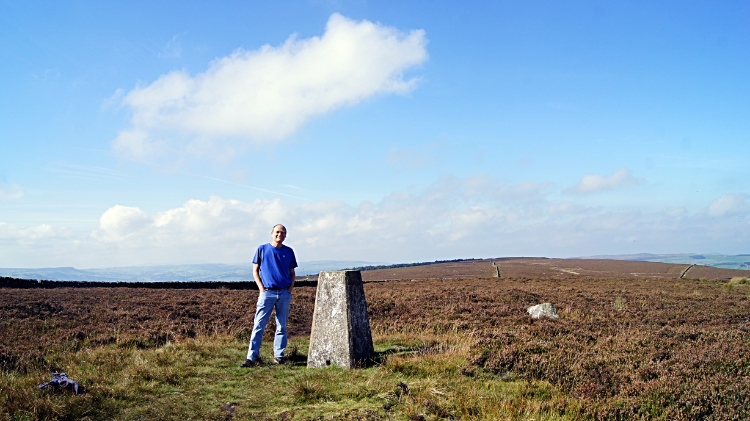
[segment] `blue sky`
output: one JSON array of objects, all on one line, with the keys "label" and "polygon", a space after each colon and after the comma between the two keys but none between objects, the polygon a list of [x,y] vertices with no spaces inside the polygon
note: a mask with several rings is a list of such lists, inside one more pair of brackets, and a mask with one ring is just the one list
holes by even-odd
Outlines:
[{"label": "blue sky", "polygon": [[567,257],[602,254],[695,252],[733,254],[750,253],[750,81],[750,3],[738,1],[716,2],[441,2],[293,1],[266,2],[28,2],[0,0],[0,263],[0,267],[74,266],[80,268],[177,263],[237,263],[249,261],[256,246],[270,239],[270,226],[284,222],[299,260],[349,260],[403,262],[476,257],[525,256]]}]

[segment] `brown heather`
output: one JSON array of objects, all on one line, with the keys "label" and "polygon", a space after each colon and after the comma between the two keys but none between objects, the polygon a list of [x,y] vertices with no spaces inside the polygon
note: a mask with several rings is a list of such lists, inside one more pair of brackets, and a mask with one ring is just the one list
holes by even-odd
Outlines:
[{"label": "brown heather", "polygon": [[[295,288],[289,331],[300,346],[299,363],[282,368],[264,367],[244,378],[236,368],[249,336],[257,291],[212,289],[75,288],[33,289],[0,288],[0,369],[2,374],[0,419],[168,419],[167,411],[177,411],[173,419],[220,419],[324,419],[369,419],[584,419],[731,420],[750,419],[750,285],[741,281],[677,279],[681,271],[664,268],[662,277],[562,276],[569,267],[548,276],[501,278],[456,276],[460,267],[441,279],[416,279],[417,271],[434,276],[436,268],[418,267],[399,273],[408,280],[365,284],[377,355],[371,368],[346,372],[304,369],[305,338],[309,335],[316,288]],[[290,395],[277,409],[262,406],[272,400],[264,395],[226,403],[210,401],[197,392],[188,400],[189,385],[214,363],[227,377],[216,378],[260,382],[270,390],[281,390]],[[33,385],[49,380],[50,372],[69,370],[72,363],[89,394],[60,401],[53,395],[32,389]],[[533,320],[525,313],[528,306],[548,301],[554,303],[561,318]],[[139,379],[132,394],[109,377],[122,365],[123,377]],[[135,417],[123,418],[129,406],[146,405],[136,397],[142,395],[160,404],[140,410]],[[93,365],[112,365],[105,375],[87,371]],[[170,387],[182,394],[169,401]],[[186,363],[183,373],[174,367]],[[232,394],[233,386],[221,393]]]},{"label": "brown heather", "polygon": [[[750,301],[746,290],[728,292],[723,284],[693,280],[578,279],[466,279],[459,282],[427,281],[380,284],[368,291],[371,312],[379,329],[398,331],[406,329],[431,329],[437,332],[459,331],[475,340],[461,374],[480,378],[488,376],[548,381],[577,400],[575,415],[582,418],[607,419],[750,419]],[[556,320],[533,320],[524,313],[528,306],[549,301],[554,303],[561,317]]]},{"label": "brown heather", "polygon": [[[31,368],[43,367],[50,370],[65,370],[48,357],[60,352],[71,352],[82,348],[112,344],[140,349],[154,348],[176,340],[214,335],[228,335],[241,339],[249,339],[252,327],[257,290],[187,289],[183,290],[132,288],[57,288],[53,289],[0,289],[0,365],[3,369],[24,372]],[[314,302],[315,288],[297,288],[291,309],[289,333],[293,336],[309,334]]]}]

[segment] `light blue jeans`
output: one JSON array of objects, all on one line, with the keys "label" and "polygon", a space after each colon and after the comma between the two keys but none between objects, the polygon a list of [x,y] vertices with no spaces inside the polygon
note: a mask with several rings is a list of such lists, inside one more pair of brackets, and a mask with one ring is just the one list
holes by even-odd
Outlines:
[{"label": "light blue jeans", "polygon": [[287,290],[267,290],[260,293],[258,298],[253,330],[247,355],[247,359],[252,360],[258,359],[259,357],[263,334],[270,317],[272,311],[275,307],[275,313],[276,329],[274,343],[274,357],[277,358],[283,357],[287,344],[287,323],[291,300],[291,293]]}]

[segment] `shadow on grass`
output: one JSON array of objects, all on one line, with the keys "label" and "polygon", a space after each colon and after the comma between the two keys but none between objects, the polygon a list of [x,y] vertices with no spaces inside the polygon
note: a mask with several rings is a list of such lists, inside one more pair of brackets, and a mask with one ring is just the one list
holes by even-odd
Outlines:
[{"label": "shadow on grass", "polygon": [[[357,365],[357,368],[369,368],[385,364],[388,358],[392,356],[436,354],[440,352],[439,347],[435,347],[420,345],[408,346],[392,345],[381,351],[374,351],[367,360],[362,363]],[[285,361],[283,365],[289,367],[307,367],[308,356],[302,353],[299,348],[295,345],[288,350]],[[269,359],[262,359],[260,365],[265,366],[270,366],[274,365],[273,361]]]},{"label": "shadow on grass", "polygon": [[[384,364],[390,356],[401,355],[414,355],[438,353],[439,351],[430,347],[418,346],[412,346],[406,347],[397,345],[393,345],[382,351],[374,351],[364,364],[358,365],[358,368],[368,368]],[[300,352],[298,348],[295,346],[287,353],[285,365],[291,367],[307,367],[308,356]],[[271,361],[263,361],[261,365],[272,365]]]},{"label": "shadow on grass", "polygon": [[297,367],[302,366],[307,367],[307,355],[302,354],[296,345],[291,348],[291,350],[286,357],[286,365],[291,366]]}]

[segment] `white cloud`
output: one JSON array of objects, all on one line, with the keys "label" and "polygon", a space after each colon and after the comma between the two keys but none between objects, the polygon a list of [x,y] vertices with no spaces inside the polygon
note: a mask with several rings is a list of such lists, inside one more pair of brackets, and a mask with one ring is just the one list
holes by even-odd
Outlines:
[{"label": "white cloud", "polygon": [[235,262],[248,260],[249,245],[266,239],[265,232],[269,233],[273,225],[285,220],[285,216],[291,210],[283,205],[280,199],[257,201],[249,203],[215,197],[211,197],[208,201],[190,200],[180,207],[156,213],[147,213],[139,208],[117,205],[107,210],[100,218],[99,227],[91,232],[90,241],[110,250],[116,250],[120,258],[130,259],[140,262],[156,263],[163,261]]},{"label": "white cloud", "polygon": [[484,174],[465,178],[444,176],[422,192],[396,191],[377,203],[365,202],[354,206],[335,200],[290,204],[280,200],[259,200],[249,203],[215,197],[207,201],[193,200],[178,208],[151,214],[136,208],[116,206],[105,212],[91,237],[100,247],[116,249],[120,257],[151,263],[196,261],[227,262],[247,261],[257,245],[269,240],[270,227],[283,222],[289,230],[288,244],[293,246],[302,260],[335,259],[339,260],[406,261],[426,259],[510,255],[571,255],[591,250],[590,243],[599,241],[611,248],[637,233],[658,238],[658,234],[674,228],[668,216],[588,208],[567,203],[555,204],[546,199],[543,192],[549,188],[549,183],[520,183],[512,186]]},{"label": "white cloud", "polygon": [[82,255],[78,254],[77,246],[79,237],[75,231],[69,228],[45,224],[30,226],[20,226],[15,224],[0,222],[0,267],[10,268],[29,267],[45,267],[70,266],[83,260],[91,260],[96,259],[96,250]]},{"label": "white cloud", "polygon": [[726,194],[714,200],[705,210],[710,217],[718,217],[731,216],[750,213],[750,204],[748,201],[748,195],[742,194],[732,195],[734,194]]},{"label": "white cloud", "polygon": [[735,253],[745,252],[750,244],[750,225],[742,218],[729,218],[750,211],[747,195],[724,195],[700,211],[689,214],[685,208],[654,210],[617,209],[585,206],[570,201],[556,202],[549,183],[527,183],[508,184],[487,175],[464,177],[444,176],[422,191],[395,191],[377,203],[366,201],[354,206],[337,200],[289,203],[280,199],[245,202],[213,196],[207,200],[191,200],[178,207],[160,212],[150,212],[131,206],[115,205],[103,213],[96,228],[84,237],[68,229],[46,225],[23,227],[0,223],[0,266],[63,266],[94,267],[180,263],[217,263],[248,262],[257,246],[270,240],[271,226],[283,222],[290,232],[286,244],[295,248],[300,261],[321,260],[350,260],[399,262],[474,257],[529,256],[565,257],[587,255],[650,252],[699,252],[708,250]]},{"label": "white cloud", "polygon": [[0,222],[0,242],[13,245],[29,245],[44,241],[65,238],[69,238],[73,236],[73,231],[65,227],[57,227],[47,224],[43,224],[35,226],[22,227],[14,224]]},{"label": "white cloud", "polygon": [[489,233],[502,231],[504,226],[511,227],[514,223],[527,224],[526,218],[539,213],[528,210],[535,205],[542,209],[539,190],[546,188],[546,184],[523,183],[516,185],[507,185],[491,177],[481,175],[462,179],[445,176],[420,194],[397,190],[376,204],[366,201],[354,207],[338,200],[326,200],[288,205],[280,199],[245,202],[214,197],[206,201],[192,199],[180,207],[157,213],[148,213],[136,207],[117,205],[109,209],[101,216],[98,228],[91,232],[90,242],[97,245],[99,252],[115,253],[121,258],[138,262],[130,264],[195,261],[228,262],[247,261],[257,245],[268,240],[271,227],[277,223],[284,223],[290,231],[288,242],[307,260],[322,259],[352,259],[363,256],[373,259],[409,260],[409,254],[452,248],[457,242],[474,237],[488,238]]},{"label": "white cloud", "polygon": [[108,210],[100,217],[99,231],[94,231],[93,236],[98,239],[107,242],[122,241],[139,233],[142,232],[154,224],[154,217],[149,215],[137,207],[131,207],[116,205]]},{"label": "white cloud", "polygon": [[610,177],[594,174],[584,175],[580,181],[574,186],[565,190],[565,193],[574,194],[585,194],[624,187],[639,184],[644,181],[638,178],[634,178],[630,169],[624,167],[614,172]]},{"label": "white cloud", "polygon": [[237,154],[249,145],[279,141],[294,133],[309,119],[361,101],[378,94],[404,94],[415,88],[417,79],[404,79],[404,71],[427,60],[425,32],[419,29],[407,33],[367,21],[356,22],[334,13],[327,23],[325,33],[320,37],[298,40],[294,34],[280,47],[264,46],[254,51],[237,50],[230,55],[214,61],[204,73],[192,77],[184,71],[175,71],[162,76],[148,86],[137,86],[121,100],[132,112],[131,127],[119,133],[112,147],[118,153],[141,159],[145,159],[168,152],[215,156]]},{"label": "white cloud", "polygon": [[0,200],[13,200],[23,198],[24,194],[19,185],[12,185],[0,183]]}]

